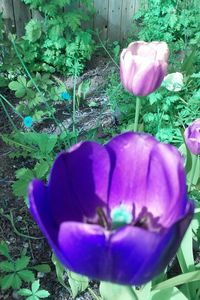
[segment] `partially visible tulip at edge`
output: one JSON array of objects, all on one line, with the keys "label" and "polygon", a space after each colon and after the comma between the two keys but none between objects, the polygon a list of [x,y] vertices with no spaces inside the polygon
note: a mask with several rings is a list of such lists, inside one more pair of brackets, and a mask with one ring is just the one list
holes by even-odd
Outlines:
[{"label": "partially visible tulip at edge", "polygon": [[156,41],[148,43],[143,41],[137,41],[129,44],[128,48],[123,50],[120,56],[120,73],[121,81],[125,89],[131,93],[137,96],[145,96],[151,93],[160,87],[161,84],[167,71],[169,52],[168,45],[164,42],[158,42]]},{"label": "partially visible tulip at edge", "polygon": [[141,134],[129,132],[118,135],[110,140],[106,145],[101,145],[95,142],[87,141],[75,145],[66,152],[61,153],[56,159],[52,168],[48,184],[44,184],[41,180],[34,179],[29,187],[30,210],[35,220],[46,237],[53,250],[63,265],[72,271],[85,275],[93,279],[127,285],[141,285],[149,281],[163,271],[174,256],[189,225],[193,215],[194,205],[187,197],[186,182],[182,156],[175,147],[158,142],[155,138],[147,134]]},{"label": "partially visible tulip at edge", "polygon": [[198,119],[197,119],[187,127],[184,133],[185,141],[186,144],[189,150],[195,155],[200,155],[200,118]]}]

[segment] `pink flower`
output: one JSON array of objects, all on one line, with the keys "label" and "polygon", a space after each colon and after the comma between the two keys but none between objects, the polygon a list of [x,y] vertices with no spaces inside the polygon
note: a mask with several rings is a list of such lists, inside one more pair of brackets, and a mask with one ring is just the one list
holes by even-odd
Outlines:
[{"label": "pink flower", "polygon": [[200,155],[200,118],[198,119],[197,119],[191,124],[187,127],[184,133],[185,141],[185,142],[191,153],[195,154],[196,155]]},{"label": "pink flower", "polygon": [[148,43],[143,41],[137,41],[129,44],[128,48],[124,49],[121,54],[120,59],[120,74],[122,83],[125,89],[137,96],[145,96],[151,93],[160,87],[166,73],[168,63],[169,51],[167,44],[164,42],[156,42],[156,41]]}]

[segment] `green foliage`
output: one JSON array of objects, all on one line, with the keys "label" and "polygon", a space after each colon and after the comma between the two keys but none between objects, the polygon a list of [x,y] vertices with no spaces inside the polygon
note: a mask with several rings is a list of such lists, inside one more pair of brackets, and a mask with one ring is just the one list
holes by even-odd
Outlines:
[{"label": "green foliage", "polygon": [[20,99],[19,103],[16,107],[17,112],[24,116],[31,115],[34,122],[39,122],[46,117],[51,117],[55,113],[55,109],[52,104],[53,101],[60,101],[60,92],[66,89],[63,83],[61,82],[54,81],[50,78],[50,74],[46,73],[41,75],[38,71],[33,78],[29,80],[24,76],[20,75],[14,80],[10,82],[8,86],[11,90],[15,92],[15,96]]},{"label": "green foliage", "polygon": [[[58,280],[64,288],[65,287],[72,295],[73,299],[80,293],[84,291],[88,288],[89,282],[88,278],[84,276],[77,274],[68,270],[62,266],[54,254],[52,254],[52,261],[55,266],[56,270],[56,273]],[[66,284],[64,279],[66,276],[67,274],[69,287]]]},{"label": "green foliage", "polygon": [[21,289],[16,293],[21,296],[27,297],[26,300],[38,300],[46,298],[48,298],[48,296],[50,296],[49,292],[43,289],[40,289],[40,284],[39,280],[37,280],[33,282],[31,286],[31,290],[29,289]]},{"label": "green foliage", "polygon": [[107,282],[101,282],[100,285],[100,293],[102,300],[122,300],[120,299],[129,300],[137,300],[137,298],[134,291],[131,287],[132,286],[125,286],[114,284]]},{"label": "green foliage", "polygon": [[77,109],[79,109],[81,102],[85,100],[88,93],[90,89],[91,81],[89,80],[84,80],[86,81],[82,81],[79,85],[77,89],[76,96],[76,105]]},{"label": "green foliage", "polygon": [[89,284],[89,281],[87,277],[77,274],[73,272],[67,271],[68,276],[68,280],[71,290],[73,298],[74,298],[80,293],[86,290]]},{"label": "green foliage", "polygon": [[33,272],[27,268],[30,260],[30,257],[26,256],[22,256],[14,261],[11,256],[10,258],[8,247],[5,243],[1,243],[0,252],[1,255],[5,256],[8,259],[1,262],[0,263],[0,271],[2,275],[0,279],[0,285],[2,289],[9,289],[7,288],[19,289],[21,286],[23,282],[33,282],[35,277]]},{"label": "green foliage", "polygon": [[[45,273],[50,272],[50,268],[49,265],[45,264],[38,265],[32,266],[29,265],[30,259],[31,258],[27,256],[22,253],[20,257],[14,260],[11,256],[9,252],[9,248],[5,242],[1,241],[0,244],[0,255],[5,257],[7,259],[0,262],[0,275],[1,273],[0,281],[0,285],[2,289],[7,289],[11,288],[16,289],[22,288],[21,287],[24,282],[27,283],[33,282],[32,286],[36,285],[35,284],[34,279],[35,281],[35,275],[33,271],[35,271]],[[41,295],[40,298],[42,298]]]},{"label": "green foliage", "polygon": [[32,169],[28,168],[21,168],[16,171],[16,180],[13,185],[13,190],[14,194],[18,197],[24,197],[26,200],[27,191],[27,187],[29,183],[33,178],[46,179],[54,159],[55,158],[54,149],[58,140],[57,135],[51,135],[44,133],[28,132],[24,133],[22,132],[18,132],[10,135],[1,135],[3,141],[16,149],[16,151],[12,152],[10,156],[11,158],[18,157],[31,158],[35,161],[35,165]]},{"label": "green foliage", "polygon": [[2,87],[6,87],[9,81],[9,76],[11,76],[14,71],[15,73],[19,71],[18,61],[15,56],[11,43],[9,39],[6,31],[2,12],[0,12],[0,88]]},{"label": "green foliage", "polygon": [[[91,55],[94,50],[94,43],[90,31],[81,29],[81,25],[90,18],[90,16],[93,11],[91,1],[82,1],[81,8],[72,9],[71,0],[49,1],[45,1],[41,0],[37,1],[33,0],[24,0],[31,8],[39,10],[41,14],[42,20],[32,19],[26,26],[26,32],[24,38],[17,42],[24,60],[27,65],[28,63],[33,71],[43,71],[54,72],[56,71],[67,74],[74,74],[74,63],[78,62],[78,72],[80,73],[83,69],[85,61],[90,59]],[[74,4],[79,1],[73,1]]]},{"label": "green foliage", "polygon": [[200,12],[198,7],[194,3],[194,1],[185,1],[165,0],[167,1],[159,0],[148,0],[148,8],[142,5],[141,8],[136,14],[134,18],[137,22],[140,28],[139,35],[139,40],[151,41],[155,40],[162,41],[166,41],[170,47],[171,59],[175,67],[177,64],[177,59],[182,62],[185,57],[195,45],[196,50],[199,49],[200,33],[199,35],[200,19]]},{"label": "green foliage", "polygon": [[[199,73],[194,73],[184,77],[184,88],[179,92],[172,92],[163,87],[143,99],[142,109],[140,116],[140,130],[147,132],[157,137],[161,142],[172,143],[178,146],[183,142],[181,128],[186,127],[195,119],[199,118],[200,112],[199,100],[200,94],[200,88]],[[134,95],[132,95],[125,91],[123,87],[119,86],[119,79],[117,74],[113,73],[110,78],[110,81],[107,88],[107,93],[111,109],[119,124],[117,130],[117,132],[133,130],[133,124],[136,100]]]}]

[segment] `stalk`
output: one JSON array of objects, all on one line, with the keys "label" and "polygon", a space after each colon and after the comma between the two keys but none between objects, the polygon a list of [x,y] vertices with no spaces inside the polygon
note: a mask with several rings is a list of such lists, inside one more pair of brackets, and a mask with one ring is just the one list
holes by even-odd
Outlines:
[{"label": "stalk", "polygon": [[136,97],[136,108],[135,112],[134,127],[134,131],[137,132],[138,128],[138,124],[140,111],[141,103],[141,99],[140,97]]}]

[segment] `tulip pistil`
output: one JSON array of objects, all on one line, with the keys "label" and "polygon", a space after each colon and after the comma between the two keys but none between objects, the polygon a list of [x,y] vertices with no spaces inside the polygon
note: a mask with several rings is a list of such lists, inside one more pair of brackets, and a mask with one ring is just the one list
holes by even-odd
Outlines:
[{"label": "tulip pistil", "polygon": [[126,206],[121,204],[121,205],[112,209],[111,214],[112,224],[112,228],[115,229],[122,226],[129,224],[131,224],[133,218],[132,213],[128,210]]}]

